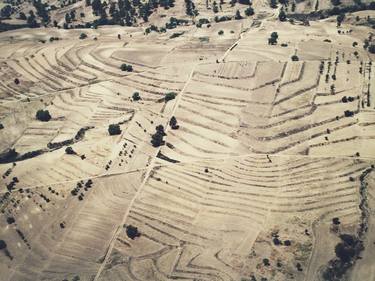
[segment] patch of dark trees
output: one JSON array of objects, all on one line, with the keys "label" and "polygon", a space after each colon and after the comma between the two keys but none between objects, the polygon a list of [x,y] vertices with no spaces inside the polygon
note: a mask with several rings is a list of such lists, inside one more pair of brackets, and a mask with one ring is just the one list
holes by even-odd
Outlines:
[{"label": "patch of dark trees", "polygon": [[12,24],[1,22],[0,23],[0,32],[3,32],[13,30],[24,28],[26,28],[30,26],[27,24]]},{"label": "patch of dark trees", "polygon": [[95,128],[91,126],[86,126],[88,127],[81,128],[77,133],[73,139],[70,139],[65,141],[54,143],[49,143],[47,144],[47,148],[35,150],[20,155],[14,148],[8,150],[4,152],[0,153],[0,164],[4,164],[9,163],[21,161],[36,157],[48,152],[59,149],[65,146],[70,145],[78,141],[82,140],[84,136],[86,131],[93,128]]},{"label": "patch of dark trees", "polygon": [[[361,258],[360,256],[361,252],[365,249],[363,243],[366,234],[368,230],[368,224],[370,213],[368,202],[368,197],[366,176],[374,170],[374,166],[370,166],[372,167],[367,169],[360,175],[360,201],[359,208],[361,212],[360,223],[356,235],[342,234],[339,237],[341,241],[335,246],[335,250],[336,258],[330,260],[327,267],[323,272],[322,277],[328,281],[342,281],[349,269],[353,267],[357,260]],[[339,218],[333,218],[332,223],[336,226],[340,225],[340,221]],[[352,181],[355,179],[351,178],[349,179]]]},{"label": "patch of dark trees", "polygon": [[77,183],[76,187],[72,190],[71,191],[71,195],[74,196],[78,196],[78,200],[81,201],[84,199],[84,194],[82,190],[83,189],[85,190],[83,191],[88,191],[89,189],[93,187],[93,182],[90,178],[85,184],[83,180]]},{"label": "patch of dark trees", "polygon": [[288,14],[287,17],[290,18],[303,21],[308,20],[314,20],[323,19],[331,16],[343,14],[347,13],[351,13],[359,11],[368,10],[375,10],[375,3],[374,1],[367,4],[365,3],[361,3],[349,6],[339,7],[334,7],[331,9],[315,11],[311,12],[307,14],[298,13],[292,14]]},{"label": "patch of dark trees", "polygon": [[94,126],[88,126],[81,128],[76,134],[74,137],[74,138],[59,142],[49,143],[47,145],[48,148],[51,149],[59,149],[65,146],[71,145],[83,139],[85,135],[86,131],[87,131],[94,128]]},{"label": "patch of dark trees", "polygon": [[324,280],[335,281],[343,280],[342,279],[348,270],[352,267],[355,262],[359,257],[360,253],[364,250],[363,242],[356,236],[347,234],[343,234],[339,236],[341,240],[335,247],[336,258],[330,261],[327,269],[323,272],[323,276]]}]

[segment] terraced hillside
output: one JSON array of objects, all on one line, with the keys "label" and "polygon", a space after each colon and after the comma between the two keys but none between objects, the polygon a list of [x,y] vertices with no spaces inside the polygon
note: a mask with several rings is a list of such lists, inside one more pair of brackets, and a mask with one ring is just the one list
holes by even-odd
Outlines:
[{"label": "terraced hillside", "polygon": [[[194,1],[200,15],[185,15],[187,1],[169,9],[153,11],[148,22],[131,27],[109,25],[91,29],[35,28],[0,33],[0,281],[68,280],[107,281],[155,281],[178,280],[204,281],[305,280],[374,280],[374,264],[375,112],[374,54],[370,52],[373,29],[361,23],[373,14],[363,11],[351,14],[338,26],[336,17],[312,21],[278,21],[279,9],[271,9],[266,1],[253,1],[254,16],[213,20],[213,1]],[[242,16],[249,4],[225,2],[216,14],[224,17],[239,11]],[[68,10],[91,10],[77,1],[52,12],[61,21]],[[165,31],[146,29],[177,20],[169,17],[178,17],[183,23]],[[296,13],[311,11],[307,3],[298,3]]]}]

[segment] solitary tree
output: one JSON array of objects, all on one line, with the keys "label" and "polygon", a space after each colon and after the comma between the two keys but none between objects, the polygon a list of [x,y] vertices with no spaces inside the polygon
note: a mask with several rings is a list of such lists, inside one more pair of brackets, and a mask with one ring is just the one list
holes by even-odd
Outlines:
[{"label": "solitary tree", "polygon": [[82,40],[87,38],[87,34],[83,33],[81,33],[79,37],[79,39],[81,39]]},{"label": "solitary tree", "polygon": [[48,122],[51,118],[51,116],[48,110],[38,110],[36,114],[36,119],[43,122]]},{"label": "solitary tree", "polygon": [[273,45],[277,44],[278,37],[278,33],[276,32],[272,32],[269,39],[268,40],[268,44]]},{"label": "solitary tree", "polygon": [[235,19],[238,20],[242,19],[242,17],[239,10],[237,10],[235,15]]},{"label": "solitary tree", "polygon": [[245,15],[247,16],[251,16],[254,15],[254,9],[252,7],[248,7],[245,11]]},{"label": "solitary tree", "polygon": [[121,134],[121,130],[119,124],[110,124],[108,128],[108,131],[110,135],[117,135]]},{"label": "solitary tree", "polygon": [[0,240],[0,250],[6,249],[7,247],[7,245],[5,241],[4,240]]},{"label": "solitary tree", "polygon": [[69,146],[65,149],[65,153],[70,155],[74,155],[77,154],[73,149],[73,148]]},{"label": "solitary tree", "polygon": [[298,61],[299,59],[300,58],[296,55],[294,55],[291,57],[292,61]]},{"label": "solitary tree", "polygon": [[126,226],[126,232],[127,236],[133,240],[137,237],[139,237],[141,235],[140,232],[139,232],[137,227],[131,225],[127,225],[129,226]]},{"label": "solitary tree", "polygon": [[164,98],[165,102],[167,102],[171,100],[175,99],[175,98],[177,94],[174,92],[170,92],[166,94]]},{"label": "solitary tree", "polygon": [[142,99],[141,98],[139,92],[134,92],[132,96],[133,101],[137,101]]},{"label": "solitary tree", "polygon": [[132,72],[133,70],[133,69],[132,65],[129,65],[124,63],[124,64],[121,65],[120,68],[122,71]]},{"label": "solitary tree", "polygon": [[287,20],[286,14],[285,13],[283,9],[281,9],[281,10],[278,17],[281,22],[282,20],[282,22]]},{"label": "solitary tree", "polygon": [[175,130],[179,128],[179,125],[177,124],[177,120],[173,115],[172,118],[170,120],[169,124],[171,127],[171,128]]},{"label": "solitary tree", "polygon": [[164,143],[163,137],[167,134],[164,131],[164,127],[162,125],[158,125],[156,128],[156,131],[152,136],[151,142],[154,147],[158,147],[162,145],[164,145],[165,141]]}]

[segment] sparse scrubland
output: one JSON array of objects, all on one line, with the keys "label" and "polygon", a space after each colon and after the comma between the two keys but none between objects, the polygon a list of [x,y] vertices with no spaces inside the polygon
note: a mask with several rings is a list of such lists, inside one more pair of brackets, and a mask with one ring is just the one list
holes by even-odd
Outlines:
[{"label": "sparse scrubland", "polygon": [[282,281],[286,280],[309,281],[374,280],[375,224],[375,64],[375,1],[299,1],[198,0],[102,1],[97,0],[31,1],[4,1],[0,7],[0,246],[0,281],[43,280],[148,281],[184,280],[217,281]]}]

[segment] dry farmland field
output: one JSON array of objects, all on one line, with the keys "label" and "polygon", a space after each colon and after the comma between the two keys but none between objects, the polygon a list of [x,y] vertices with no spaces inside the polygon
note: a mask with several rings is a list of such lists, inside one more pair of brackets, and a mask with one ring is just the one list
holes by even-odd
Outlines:
[{"label": "dry farmland field", "polygon": [[95,0],[45,1],[1,0],[0,13],[0,281],[287,281],[375,281],[375,19],[375,1],[283,1],[247,0],[103,1]]}]

